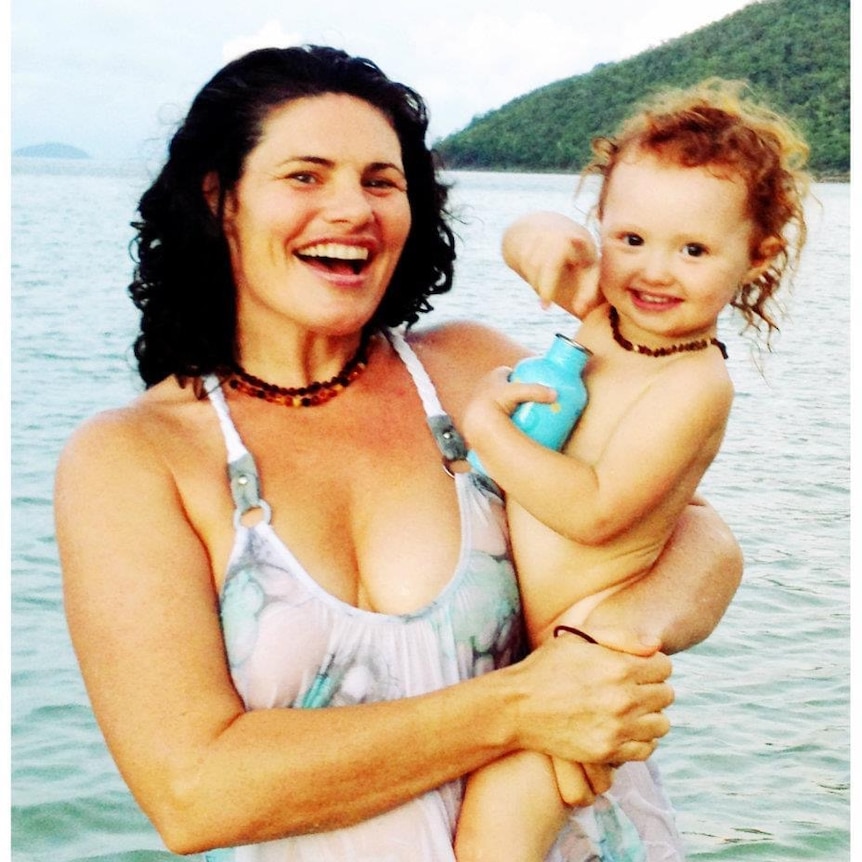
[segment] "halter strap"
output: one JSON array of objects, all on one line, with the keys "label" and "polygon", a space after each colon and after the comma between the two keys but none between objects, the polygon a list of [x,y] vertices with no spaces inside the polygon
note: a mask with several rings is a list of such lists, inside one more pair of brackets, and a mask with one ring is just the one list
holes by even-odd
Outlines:
[{"label": "halter strap", "polygon": [[254,459],[243,443],[230,417],[228,408],[218,378],[214,375],[207,375],[204,379],[204,385],[218,418],[224,436],[228,454],[227,470],[230,489],[235,504],[234,523],[238,525],[243,515],[255,509],[260,509],[267,524],[271,519],[271,507],[261,496],[259,475]]},{"label": "halter strap", "polygon": [[456,461],[464,460],[467,456],[467,449],[464,439],[457,430],[450,416],[445,413],[437,395],[436,390],[424,367],[406,341],[401,332],[389,329],[386,334],[392,346],[404,363],[413,380],[423,405],[429,427],[446,464]]}]

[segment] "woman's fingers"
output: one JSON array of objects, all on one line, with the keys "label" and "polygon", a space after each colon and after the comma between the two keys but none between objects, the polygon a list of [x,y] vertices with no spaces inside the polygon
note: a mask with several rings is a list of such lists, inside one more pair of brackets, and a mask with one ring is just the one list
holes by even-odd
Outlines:
[{"label": "woman's fingers", "polygon": [[[579,638],[568,636],[554,639],[556,643],[568,654],[571,662],[569,673],[581,675],[589,673],[590,694],[583,695],[577,714],[578,723],[592,727],[594,735],[591,740],[598,748],[596,756],[583,759],[598,762],[622,762],[633,759],[642,760],[650,756],[661,738],[669,732],[670,722],[664,711],[674,702],[674,690],[667,681],[672,671],[672,661],[660,652],[646,657],[612,651],[598,644],[588,644]],[[589,660],[589,671],[584,666],[584,659]],[[605,746],[602,751],[602,738]]]},{"label": "woman's fingers", "polygon": [[633,761],[645,761],[653,754],[658,746],[658,741],[654,739],[647,741],[630,740],[620,744],[614,756],[613,762],[620,764]]},{"label": "woman's fingers", "polygon": [[653,636],[640,633],[628,628],[589,626],[589,630],[574,629],[560,625],[559,629],[578,632],[583,636],[589,637],[603,646],[625,653],[647,657],[652,655],[659,651],[661,644],[659,640]]},{"label": "woman's fingers", "polygon": [[[597,790],[589,776],[588,769],[595,769],[597,776],[609,767],[582,764],[551,758],[559,794],[562,800],[569,806],[586,806],[592,804],[595,800],[595,796],[604,790]],[[599,780],[598,784],[603,785],[603,781]],[[605,789],[611,785],[608,783]]]},{"label": "woman's fingers", "polygon": [[674,689],[669,683],[663,682],[658,683],[653,683],[639,684],[638,693],[638,698],[641,702],[646,713],[657,713],[663,711],[673,704],[675,697]]}]

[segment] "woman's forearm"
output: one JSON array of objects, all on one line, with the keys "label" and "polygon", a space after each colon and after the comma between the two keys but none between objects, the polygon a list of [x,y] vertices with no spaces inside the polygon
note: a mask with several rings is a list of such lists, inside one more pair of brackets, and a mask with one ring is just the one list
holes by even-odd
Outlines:
[{"label": "woman's forearm", "polygon": [[712,507],[701,500],[688,506],[681,517],[671,538],[649,574],[604,600],[590,614],[584,626],[635,631],[650,639],[660,639],[664,653],[671,654],[684,650],[704,640],[717,626],[739,586],[743,568],[742,552],[729,528]]},{"label": "woman's forearm", "polygon": [[[575,638],[560,638],[539,649],[517,665],[422,696],[391,702],[316,710],[273,709],[247,712],[228,724],[216,738],[176,755],[184,761],[173,766],[174,780],[149,776],[141,803],[171,849],[185,854],[233,844],[252,843],[308,832],[335,829],[374,816],[518,749],[544,751],[572,761],[615,762],[647,758],[670,726],[662,711],[672,702],[672,692],[665,682],[671,666],[666,656],[636,657],[588,645]],[[609,709],[608,688],[617,690]]]},{"label": "woman's forearm", "polygon": [[242,715],[196,755],[194,763],[181,763],[173,783],[164,785],[167,792],[149,794],[145,808],[168,846],[177,853],[194,853],[220,846],[260,842],[302,833],[337,829],[380,814],[513,750],[510,711],[504,706],[511,689],[492,678],[482,678],[438,692],[406,700],[320,710],[278,709],[251,711]]}]

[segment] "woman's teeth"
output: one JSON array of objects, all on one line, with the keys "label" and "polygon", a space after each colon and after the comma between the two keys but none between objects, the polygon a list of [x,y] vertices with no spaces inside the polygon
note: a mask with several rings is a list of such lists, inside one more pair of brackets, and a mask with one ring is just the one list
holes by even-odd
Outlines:
[{"label": "woman's teeth", "polygon": [[369,250],[365,247],[330,242],[320,243],[306,248],[297,253],[301,259],[311,259],[333,270],[346,267],[354,274],[359,274],[363,268],[369,257]]}]

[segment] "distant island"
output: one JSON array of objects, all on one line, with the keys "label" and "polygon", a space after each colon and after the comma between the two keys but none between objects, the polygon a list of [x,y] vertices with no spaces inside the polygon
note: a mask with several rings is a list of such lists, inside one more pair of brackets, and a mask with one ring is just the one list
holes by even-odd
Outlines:
[{"label": "distant island", "polygon": [[28,146],[17,149],[12,152],[12,156],[21,157],[51,158],[70,159],[90,159],[89,154],[78,148],[68,144],[52,142]]}]

